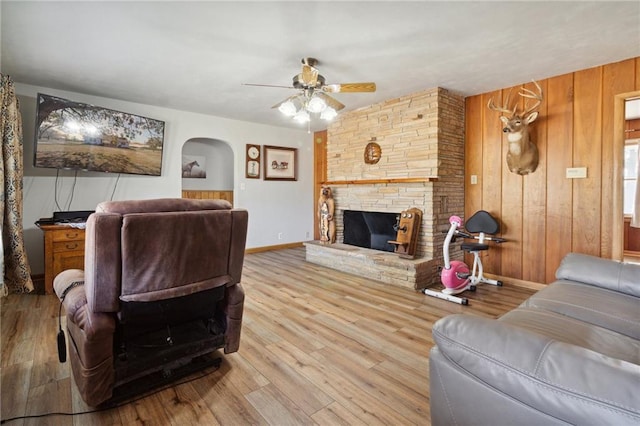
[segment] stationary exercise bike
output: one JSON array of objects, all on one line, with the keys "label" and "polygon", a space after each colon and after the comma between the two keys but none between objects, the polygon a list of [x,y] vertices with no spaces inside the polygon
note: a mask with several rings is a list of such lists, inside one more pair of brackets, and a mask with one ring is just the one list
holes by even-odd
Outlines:
[{"label": "stationary exercise bike", "polygon": [[[462,219],[457,216],[451,216],[449,220],[451,226],[448,231],[443,246],[444,264],[441,274],[441,281],[445,288],[441,292],[428,289],[423,289],[424,294],[468,306],[468,298],[454,296],[467,290],[475,291],[477,283],[485,283],[502,287],[502,282],[484,277],[482,263],[479,253],[490,248],[486,241],[492,241],[496,243],[501,243],[507,240],[493,236],[500,231],[500,225],[488,212],[481,210],[470,217],[465,226],[466,232],[461,230],[463,223]],[[479,242],[465,242],[460,246],[463,250],[473,254],[474,261],[471,273],[468,267],[464,262],[456,260],[450,261],[449,255],[450,243],[455,241],[457,237],[475,240]]]}]

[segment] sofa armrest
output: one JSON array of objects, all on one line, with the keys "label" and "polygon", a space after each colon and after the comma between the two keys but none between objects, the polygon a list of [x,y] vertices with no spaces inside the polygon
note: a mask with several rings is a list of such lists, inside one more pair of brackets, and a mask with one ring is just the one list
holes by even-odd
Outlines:
[{"label": "sofa armrest", "polygon": [[573,424],[632,424],[640,422],[640,403],[637,397],[637,388],[640,381],[640,368],[635,364],[609,357],[581,347],[557,341],[542,335],[504,322],[467,315],[457,314],[443,318],[434,324],[433,335],[439,350],[456,368],[478,381],[536,410]]},{"label": "sofa armrest", "polygon": [[575,253],[570,253],[565,256],[556,272],[556,278],[561,279],[579,282],[624,293],[638,297],[640,297],[640,265],[620,262],[588,255]]}]

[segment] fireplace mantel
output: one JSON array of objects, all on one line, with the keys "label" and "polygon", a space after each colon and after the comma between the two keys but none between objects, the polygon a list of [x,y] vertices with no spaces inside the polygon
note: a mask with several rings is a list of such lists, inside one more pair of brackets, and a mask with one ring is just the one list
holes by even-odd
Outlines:
[{"label": "fireplace mantel", "polygon": [[322,185],[362,185],[385,184],[393,184],[416,183],[434,182],[438,181],[438,177],[425,177],[423,178],[406,178],[384,179],[356,180],[342,180],[328,181],[322,182]]}]

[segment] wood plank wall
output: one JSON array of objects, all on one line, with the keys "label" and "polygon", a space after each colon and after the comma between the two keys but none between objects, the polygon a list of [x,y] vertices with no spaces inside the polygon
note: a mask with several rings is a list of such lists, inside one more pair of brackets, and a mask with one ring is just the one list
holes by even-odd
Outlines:
[{"label": "wood plank wall", "polygon": [[[614,178],[619,178],[614,171],[614,118],[614,97],[619,94],[640,90],[640,57],[538,81],[545,94],[538,119],[533,124],[533,137],[540,151],[540,164],[532,175],[520,176],[509,172],[506,163],[507,142],[502,132],[498,113],[487,109],[489,98],[502,102],[511,88],[514,95],[521,87],[508,88],[467,98],[465,116],[465,216],[469,217],[478,210],[485,209],[502,220],[502,235],[510,241],[483,254],[483,261],[487,272],[512,278],[544,283],[552,282],[558,265],[566,253],[573,251],[604,257],[612,257],[612,229],[614,210]],[[565,179],[567,167],[587,167],[587,179]],[[478,184],[470,185],[471,174],[478,176]],[[533,90],[532,82],[521,86]]]},{"label": "wood plank wall", "polygon": [[322,186],[322,182],[327,182],[327,130],[323,130],[314,133],[314,215],[314,240],[320,240],[319,219],[317,214],[318,208],[318,201]]},{"label": "wood plank wall", "polygon": [[229,201],[233,206],[233,191],[227,190],[182,190],[182,198],[197,199],[221,199]]}]

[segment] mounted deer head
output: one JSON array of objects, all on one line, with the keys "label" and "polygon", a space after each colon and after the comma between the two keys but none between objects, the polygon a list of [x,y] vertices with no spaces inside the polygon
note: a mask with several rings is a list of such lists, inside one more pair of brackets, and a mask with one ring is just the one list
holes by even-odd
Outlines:
[{"label": "mounted deer head", "polygon": [[[534,111],[539,107],[543,99],[542,89],[537,82],[533,81],[539,93],[523,88],[519,95],[527,99],[523,112],[518,112],[516,103],[513,109],[509,109],[509,104],[511,92],[508,93],[504,106],[496,106],[491,98],[487,105],[489,109],[506,114],[500,116],[500,120],[504,123],[503,132],[507,133],[507,139],[509,143],[509,148],[507,154],[507,164],[511,172],[524,175],[534,172],[538,165],[539,159],[539,155],[537,147],[530,138],[529,133],[529,126],[538,116],[538,111]],[[534,105],[529,106],[529,99],[535,99]]]}]

